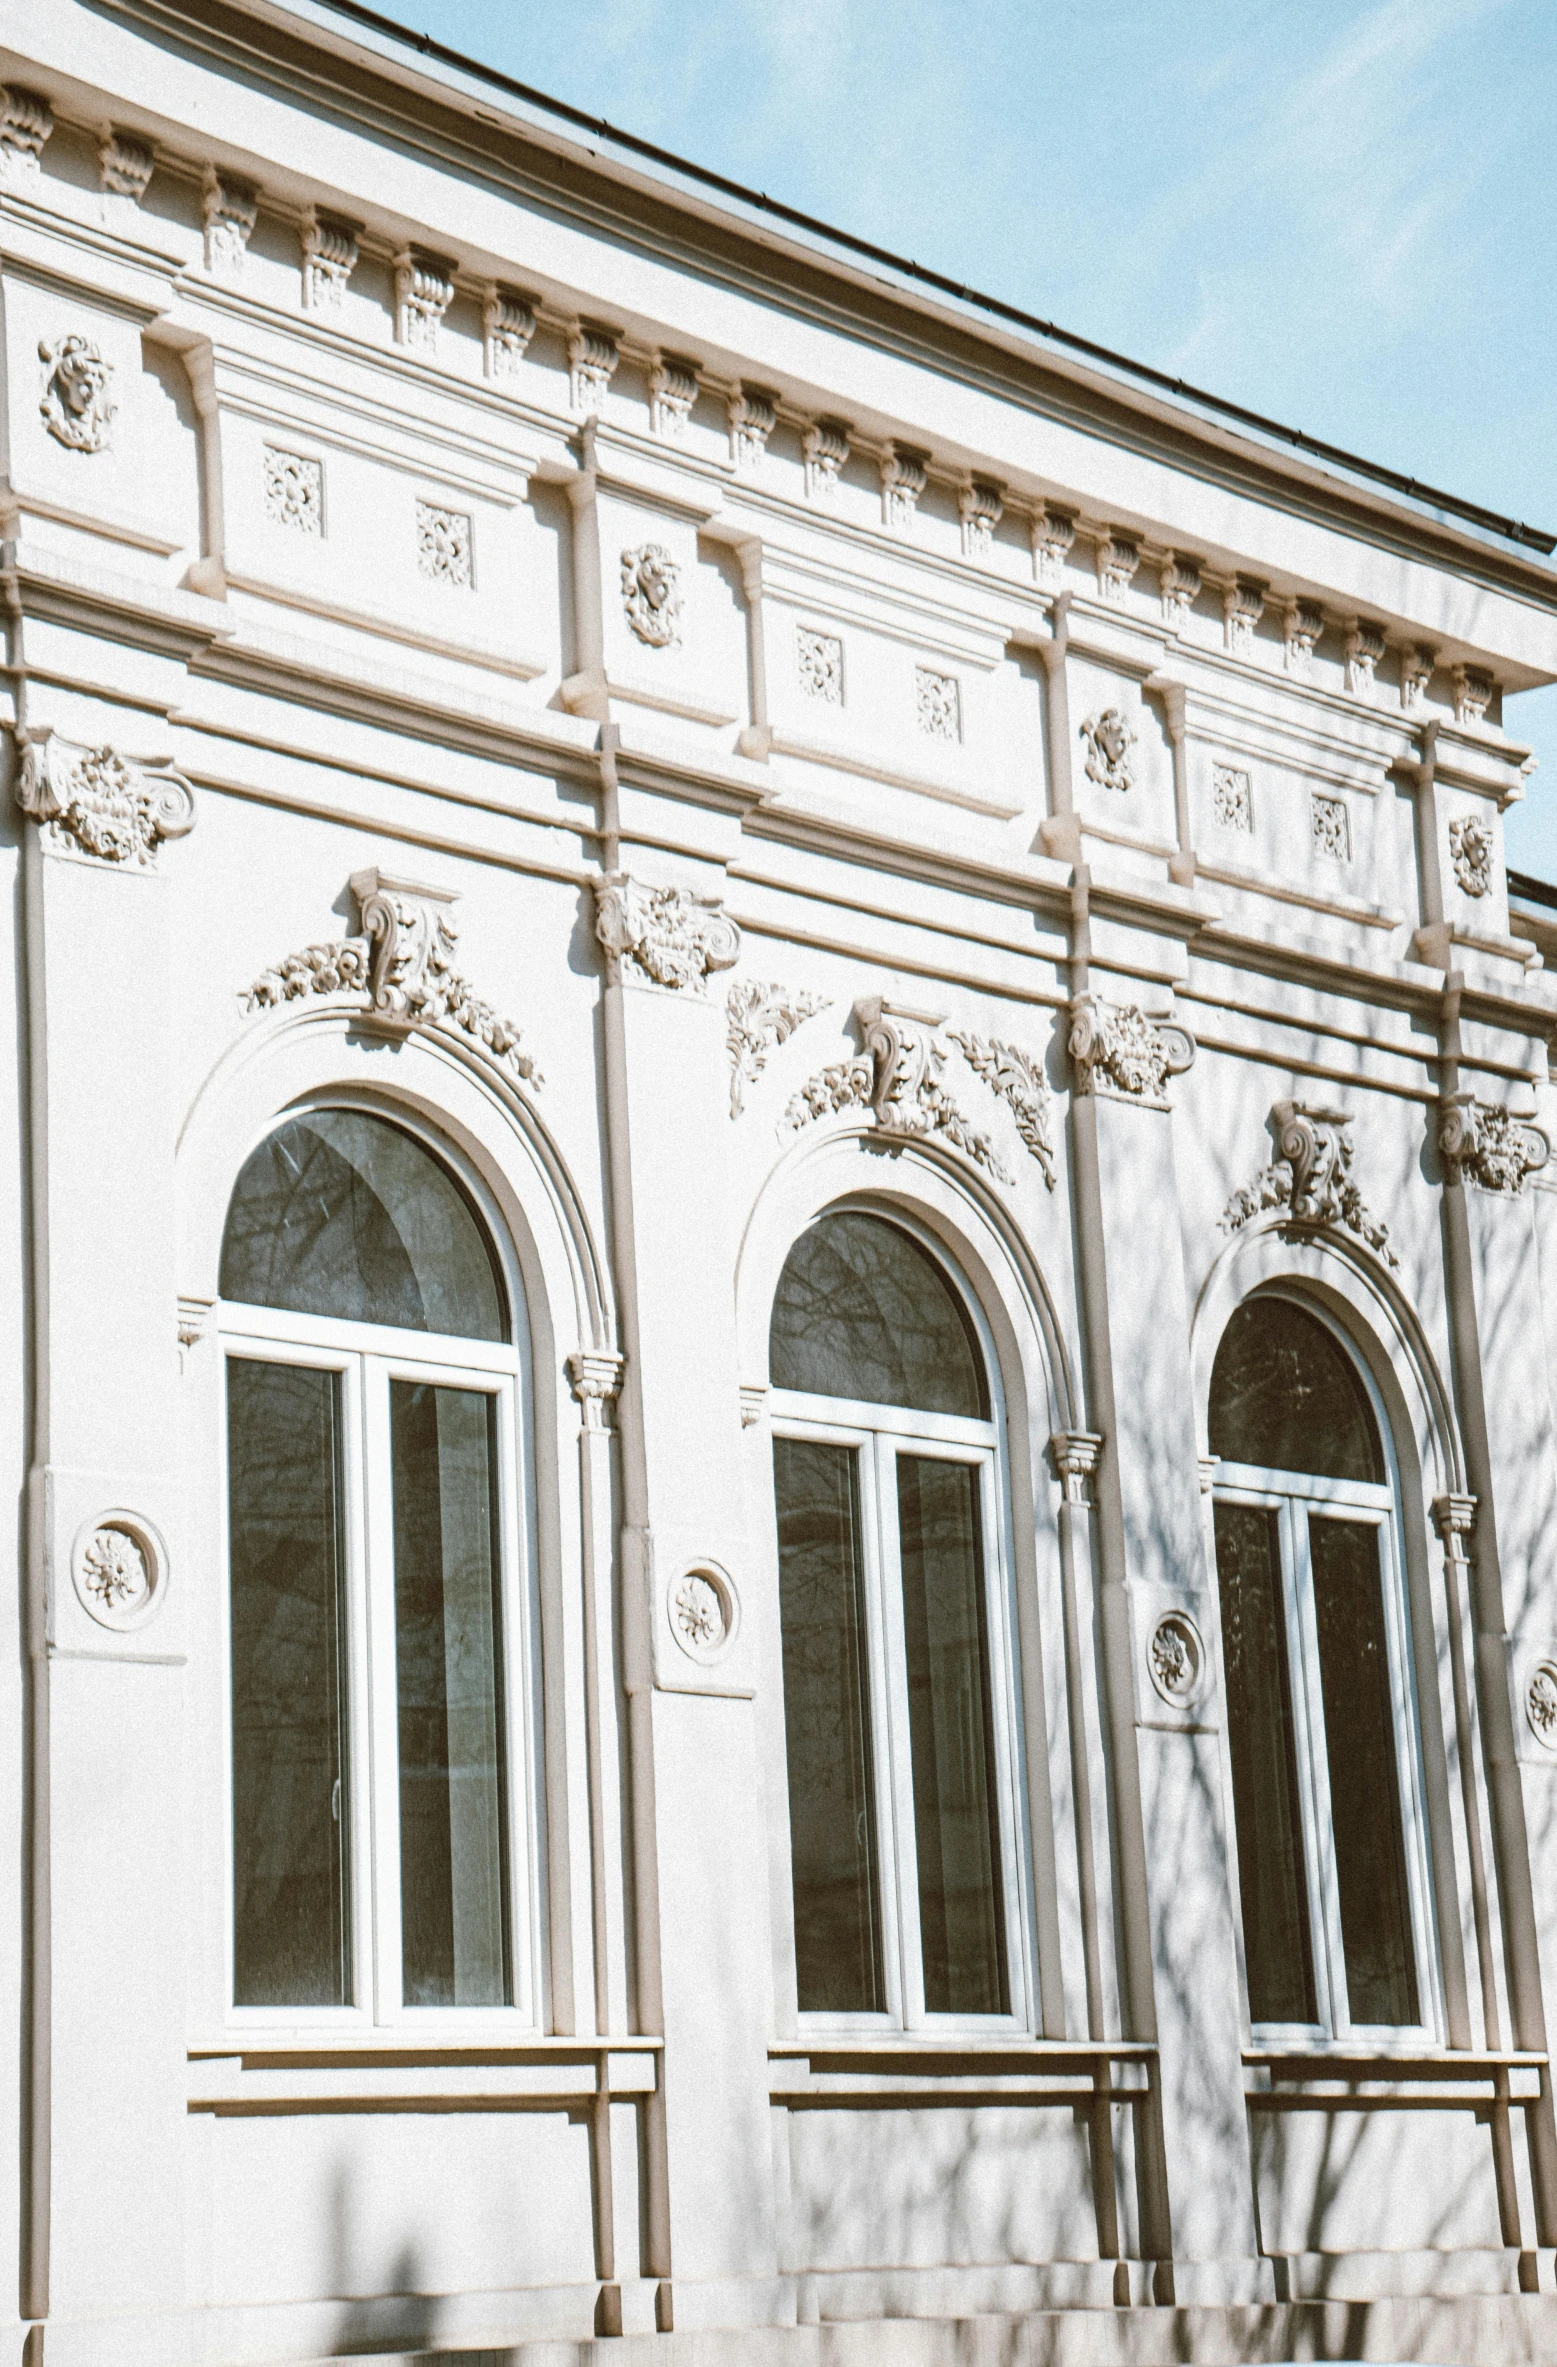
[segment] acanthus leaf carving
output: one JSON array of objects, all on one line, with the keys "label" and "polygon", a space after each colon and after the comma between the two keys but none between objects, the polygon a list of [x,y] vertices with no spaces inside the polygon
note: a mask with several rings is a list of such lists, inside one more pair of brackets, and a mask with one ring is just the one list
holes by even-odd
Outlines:
[{"label": "acanthus leaf carving", "polygon": [[359,999],[376,1024],[392,1034],[407,1034],[417,1028],[434,1029],[481,1046],[508,1073],[538,1089],[544,1081],[531,1055],[521,1048],[520,1031],[475,992],[454,962],[459,932],[452,910],[455,893],[392,877],[371,866],[351,875],[350,886],[358,905],[361,935],[307,946],[261,974],[241,998],[246,1013],[315,995],[345,995]]},{"label": "acanthus leaf carving", "polygon": [[1365,698],[1372,694],[1376,669],[1384,654],[1386,644],[1383,629],[1366,620],[1352,619],[1349,623],[1345,644],[1346,672],[1345,685],[1348,695]]},{"label": "acanthus leaf carving", "polygon": [[1072,1003],[1068,1047],[1074,1071],[1075,1091],[1081,1095],[1097,1093],[1155,1108],[1168,1110],[1167,1085],[1170,1078],[1187,1070],[1195,1059],[1196,1043],[1187,1029],[1163,1016],[1146,1014],[1138,1005],[1113,1003],[1086,993]]},{"label": "acanthus leaf carving", "polygon": [[577,413],[599,413],[619,360],[619,349],[616,335],[608,329],[581,321],[569,341],[570,406]]},{"label": "acanthus leaf carving", "polygon": [[1085,719],[1078,732],[1087,744],[1085,770],[1087,777],[1102,787],[1126,793],[1134,783],[1134,772],[1131,751],[1139,737],[1121,709],[1111,706]]},{"label": "acanthus leaf carving", "polygon": [[147,141],[110,123],[101,127],[98,144],[99,186],[105,196],[124,199],[135,205],[140,204],[156,164],[154,151]]},{"label": "acanthus leaf carving", "polygon": [[1181,632],[1202,589],[1201,571],[1197,562],[1177,552],[1168,552],[1159,563],[1159,583],[1163,624],[1172,632]]},{"label": "acanthus leaf carving", "polygon": [[89,747],[70,742],[48,726],[20,734],[21,763],[16,795],[20,810],[44,827],[45,842],[55,851],[133,869],[151,867],[160,843],[183,836],[195,825],[195,803],[189,783],[169,765],[127,757],[109,746]]},{"label": "acanthus leaf carving", "polygon": [[41,174],[41,152],[51,134],[54,122],[52,104],[43,94],[14,84],[0,88],[0,180],[13,183],[36,180]]},{"label": "acanthus leaf carving", "polygon": [[649,380],[651,433],[658,437],[672,440],[682,438],[698,396],[699,380],[697,365],[693,362],[667,353],[657,353]]},{"label": "acanthus leaf carving", "polygon": [[1225,646],[1230,653],[1248,656],[1253,652],[1255,631],[1265,611],[1266,586],[1249,580],[1236,578],[1225,585],[1223,593],[1224,631]]},{"label": "acanthus leaf carving", "polygon": [[752,980],[739,980],[731,984],[726,998],[727,1044],[731,1065],[731,1118],[740,1117],[746,1086],[755,1083],[765,1067],[771,1051],[786,1041],[804,1021],[827,1007],[829,997]]},{"label": "acanthus leaf carving", "polygon": [[1403,710],[1416,712],[1425,708],[1428,689],[1437,661],[1437,650],[1425,644],[1408,644],[1402,655],[1400,701]]},{"label": "acanthus leaf carving", "polygon": [[1051,1096],[1041,1060],[1010,1043],[954,1028],[948,1031],[949,1040],[958,1047],[974,1072],[1010,1108],[1018,1133],[1031,1156],[1040,1166],[1046,1185],[1053,1192],[1056,1182],[1054,1154],[1050,1133]]},{"label": "acanthus leaf carving", "polygon": [[300,241],[302,261],[302,300],[305,311],[339,310],[349,280],[359,259],[358,224],[324,214],[312,206],[303,218]]},{"label": "acanthus leaf carving", "polygon": [[1285,1208],[1292,1223],[1348,1230],[1392,1266],[1399,1265],[1385,1223],[1371,1215],[1352,1176],[1351,1113],[1284,1099],[1273,1104],[1269,1119],[1279,1156],[1230,1199],[1220,1221],[1223,1231],[1236,1231],[1266,1210]]},{"label": "acanthus leaf carving", "polygon": [[395,340],[400,346],[433,352],[437,349],[441,323],[453,299],[455,266],[449,260],[407,245],[395,257]]},{"label": "acanthus leaf carving", "polygon": [[733,967],[740,954],[740,931],[717,900],[675,886],[653,887],[621,871],[593,882],[597,902],[596,935],[622,981],[702,994],[709,974]]},{"label": "acanthus leaf carving", "polygon": [[1286,671],[1304,677],[1310,672],[1314,649],[1324,632],[1324,615],[1322,607],[1312,601],[1296,598],[1284,603],[1284,658]]},{"label": "acanthus leaf carving", "polygon": [[765,456],[768,440],[776,421],[776,399],[770,390],[741,382],[729,398],[728,417],[731,460],[738,469],[749,471],[759,468]]},{"label": "acanthus leaf carving", "polygon": [[1031,538],[1035,578],[1043,588],[1058,589],[1063,585],[1066,559],[1075,541],[1076,521],[1072,514],[1040,504],[1034,508],[1031,524]]},{"label": "acanthus leaf carving", "polygon": [[1466,663],[1455,665],[1452,671],[1454,690],[1454,714],[1456,723],[1463,726],[1481,726],[1485,721],[1487,710],[1497,687],[1494,677],[1489,670]]},{"label": "acanthus leaf carving", "polygon": [[1104,600],[1115,605],[1123,603],[1141,563],[1140,546],[1132,539],[1114,530],[1102,535],[1096,545],[1096,564],[1099,595]]},{"label": "acanthus leaf carving", "polygon": [[207,273],[240,272],[257,216],[258,192],[253,184],[218,171],[215,165],[207,165],[203,181],[204,261]]},{"label": "acanthus leaf carving", "polygon": [[1437,1143],[1445,1168],[1453,1180],[1473,1180],[1482,1190],[1505,1196],[1519,1196],[1529,1175],[1545,1167],[1550,1156],[1550,1142],[1541,1127],[1516,1117],[1504,1106],[1481,1101],[1465,1091],[1447,1098],[1439,1107]]},{"label": "acanthus leaf carving", "polygon": [[494,282],[488,285],[483,300],[483,372],[488,381],[515,376],[536,330],[536,315],[530,300],[515,289]]},{"label": "acanthus leaf carving", "polygon": [[117,409],[113,365],[103,357],[99,347],[78,332],[38,344],[39,357],[46,369],[39,409],[49,433],[60,443],[72,449],[93,454],[109,448]]},{"label": "acanthus leaf carving", "polygon": [[912,530],[919,500],[927,483],[927,454],[899,444],[889,444],[881,455],[882,523],[888,530],[905,533]]},{"label": "acanthus leaf carving", "polygon": [[1004,513],[1004,487],[992,480],[973,475],[959,489],[958,503],[963,557],[974,560],[987,558],[992,551],[994,534]]},{"label": "acanthus leaf carving", "polygon": [[1464,893],[1475,900],[1483,897],[1491,890],[1496,846],[1495,832],[1489,819],[1474,813],[1454,817],[1448,825],[1452,865],[1457,882]]},{"label": "acanthus leaf carving", "polygon": [[651,647],[667,647],[679,643],[682,602],[680,571],[670,551],[661,543],[649,542],[621,551],[621,582],[625,619],[635,636]]},{"label": "acanthus leaf carving", "polygon": [[810,500],[830,503],[835,500],[841,471],[849,459],[851,430],[848,423],[832,418],[814,420],[805,430],[802,441],[806,497]]}]

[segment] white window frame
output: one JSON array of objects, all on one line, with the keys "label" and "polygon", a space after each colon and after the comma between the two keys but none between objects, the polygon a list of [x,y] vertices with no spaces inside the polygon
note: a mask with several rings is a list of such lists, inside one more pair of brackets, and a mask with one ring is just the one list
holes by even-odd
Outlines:
[{"label": "white window frame", "polygon": [[[1387,1478],[1381,1483],[1336,1480],[1217,1460],[1212,1508],[1222,1502],[1259,1507],[1277,1514],[1300,1830],[1299,1843],[1308,1905],[1317,2023],[1249,2023],[1256,2044],[1291,2042],[1299,2048],[1362,2044],[1382,2052],[1438,2043],[1443,2024],[1418,1704],[1399,1532],[1399,1485],[1388,1420],[1372,1380],[1346,1338],[1305,1298],[1302,1310],[1325,1324],[1365,1390],[1383,1448]],[[1348,2011],[1326,1748],[1309,1525],[1313,1514],[1366,1522],[1376,1528],[1408,1908],[1420,2019],[1414,2024],[1360,2024]],[[1224,1782],[1229,1836],[1234,1832],[1232,1761],[1224,1723]],[[1240,1895],[1236,1927],[1241,1962],[1244,1946]],[[1229,1852],[1237,1892],[1237,1852]]]},{"label": "white window frame", "polygon": [[[531,1480],[526,1445],[531,1430],[527,1359],[517,1342],[474,1340],[223,1301],[216,1312],[223,1401],[220,1437],[224,1967],[225,2020],[234,2030],[323,2029],[361,2034],[415,2031],[421,2039],[537,2035],[545,2028],[539,1618]],[[232,1357],[325,1369],[341,1374],[340,1464],[346,1714],[343,1756],[348,1834],[348,1916],[351,2002],[341,2006],[235,2005],[230,1525],[227,1460],[226,1365]],[[389,1383],[397,1378],[468,1390],[496,1397],[500,1653],[503,1685],[511,2003],[485,2007],[409,2007],[402,2001],[398,1755]],[[447,1166],[447,1158],[397,1115],[392,1119]],[[504,1269],[509,1308],[522,1311],[523,1297]],[[476,1212],[490,1241],[499,1237],[479,1201]]]},{"label": "white window frame", "polygon": [[[771,1436],[845,1446],[857,1453],[866,1660],[886,2011],[879,2013],[799,2012],[801,2032],[1032,2035],[1037,1995],[1026,1788],[1021,1779],[1021,1689],[1008,1484],[1001,1441],[1004,1425],[988,1328],[938,1243],[895,1210],[848,1202],[822,1212],[869,1214],[899,1227],[927,1251],[971,1318],[993,1418],[980,1420],[772,1388],[769,1399]],[[1009,2013],[984,2015],[931,2013],[924,2006],[895,1462],[901,1454],[948,1460],[977,1468],[993,1748],[991,1778],[999,1840]]]}]

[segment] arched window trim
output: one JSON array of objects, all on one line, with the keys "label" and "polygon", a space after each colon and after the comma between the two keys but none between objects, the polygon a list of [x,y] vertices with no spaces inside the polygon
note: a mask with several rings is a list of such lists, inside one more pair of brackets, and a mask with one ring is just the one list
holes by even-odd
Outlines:
[{"label": "arched window trim", "polygon": [[[342,1372],[342,1482],[347,1605],[352,1888],[350,1924],[353,2000],[341,2006],[236,2006],[234,1996],[233,1736],[231,1683],[222,1684],[225,2019],[233,2028],[416,2033],[533,2035],[549,2028],[541,1643],[532,1358],[525,1283],[510,1229],[480,1169],[414,1107],[343,1081],[303,1093],[260,1123],[232,1163],[228,1197],[253,1150],[286,1124],[320,1110],[351,1110],[398,1127],[459,1180],[494,1251],[509,1311],[510,1338],[495,1342],[217,1299],[214,1326],[221,1365],[231,1356]],[[387,1478],[374,1486],[367,1465],[386,1473],[387,1383],[397,1377],[453,1387],[472,1383],[494,1395],[501,1533],[499,1584],[507,1792],[507,1897],[511,2002],[479,2007],[408,2006],[400,2001],[398,1867],[395,1845],[392,1565]],[[231,1668],[231,1577],[228,1559],[228,1450],[224,1417],[216,1489],[222,1509],[221,1643],[223,1671]]]},{"label": "arched window trim", "polygon": [[[1381,1538],[1381,1574],[1406,1874],[1419,2020],[1409,2025],[1360,2024],[1339,2009],[1344,1987],[1334,1874],[1329,1845],[1328,1778],[1318,1737],[1323,1729],[1305,1705],[1320,1698],[1310,1621],[1300,1617],[1303,1668],[1293,1670],[1305,1866],[1319,2020],[1314,2023],[1250,2023],[1254,2041],[1323,2049],[1356,2042],[1385,2051],[1442,2040],[1444,2005],[1436,1932],[1433,1862],[1405,1527],[1406,1502],[1393,1420],[1369,1357],[1347,1324],[1298,1278],[1279,1277],[1257,1281],[1224,1315],[1222,1331],[1235,1308],[1257,1299],[1285,1299],[1324,1327],[1360,1378],[1378,1431],[1386,1475],[1383,1482],[1339,1480],[1212,1459],[1212,1499],[1275,1508],[1295,1536],[1302,1505],[1351,1510],[1376,1518]],[[1222,1751],[1228,1838],[1234,1827],[1232,1767],[1226,1723]],[[1283,1554],[1289,1622],[1293,1618],[1294,1566]],[[1229,1867],[1235,1895],[1239,1888],[1236,1848],[1229,1848]],[[1244,1945],[1241,1912],[1235,1918],[1241,1971]],[[1217,1559],[1210,1543],[1213,1586]]]},{"label": "arched window trim", "polygon": [[[1006,1404],[1001,1364],[988,1315],[944,1239],[898,1201],[846,1192],[818,1207],[796,1230],[789,1245],[829,1216],[854,1212],[899,1227],[929,1256],[969,1317],[989,1396],[989,1418],[955,1416],[769,1387],[768,1408],[770,1434],[856,1448],[873,1486],[874,1508],[866,1523],[867,1586],[873,1609],[870,1704],[876,1742],[875,1803],[882,1845],[883,1947],[887,2010],[881,2013],[799,2012],[800,2029],[840,2032],[1033,2033],[1039,2028],[1039,1971],[1031,1881],[1032,1839],[1026,1782],[1020,1626],[1015,1598],[1014,1526]],[[1009,2013],[985,2015],[927,2013],[916,1959],[917,1921],[906,1905],[892,1862],[913,1849],[912,1808],[897,1742],[902,1713],[889,1705],[881,1589],[886,1578],[879,1511],[888,1459],[904,1443],[932,1456],[976,1461],[987,1478],[980,1490]]]}]

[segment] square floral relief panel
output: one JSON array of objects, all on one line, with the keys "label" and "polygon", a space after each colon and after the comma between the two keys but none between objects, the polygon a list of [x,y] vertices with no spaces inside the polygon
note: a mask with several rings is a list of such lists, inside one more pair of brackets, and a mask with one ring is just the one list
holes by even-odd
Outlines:
[{"label": "square floral relief panel", "polygon": [[461,588],[473,587],[472,520],[468,514],[460,513],[417,499],[416,522],[419,572],[425,577]]},{"label": "square floral relief panel", "polygon": [[1315,852],[1332,860],[1349,863],[1352,857],[1352,839],[1349,807],[1346,798],[1312,791],[1310,797],[1312,843]]},{"label": "square floral relief panel", "polygon": [[924,666],[915,668],[917,727],[928,737],[953,744],[960,743],[962,735],[959,682],[956,677]]},{"label": "square floral relief panel", "polygon": [[268,519],[282,527],[317,539],[323,535],[323,466],[321,460],[266,445],[263,455],[265,508]]},{"label": "square floral relief panel", "polygon": [[1212,787],[1213,818],[1219,828],[1250,835],[1253,830],[1252,782],[1249,770],[1219,761],[1213,766]]},{"label": "square floral relief panel", "polygon": [[836,707],[843,705],[843,645],[840,637],[807,626],[796,626],[796,655],[799,686],[803,695]]}]

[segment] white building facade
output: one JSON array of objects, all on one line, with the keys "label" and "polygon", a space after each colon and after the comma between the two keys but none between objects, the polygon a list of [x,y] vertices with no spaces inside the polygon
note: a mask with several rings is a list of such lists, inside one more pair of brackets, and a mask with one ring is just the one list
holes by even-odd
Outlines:
[{"label": "white building facade", "polygon": [[1542,537],[1290,442],[793,220],[324,0],[37,0],[0,18],[7,966],[4,1443],[18,1512],[4,1700],[0,2223],[17,2231],[16,2355],[39,2367],[139,2367],[624,2342],[672,2359],[1536,2357],[1557,2342],[1557,2157],[1546,2030],[1557,2005],[1557,1471],[1548,1365],[1557,1216],[1544,1116],[1557,912],[1508,891],[1501,818],[1532,769],[1501,702],[1557,676],[1557,584]]}]

